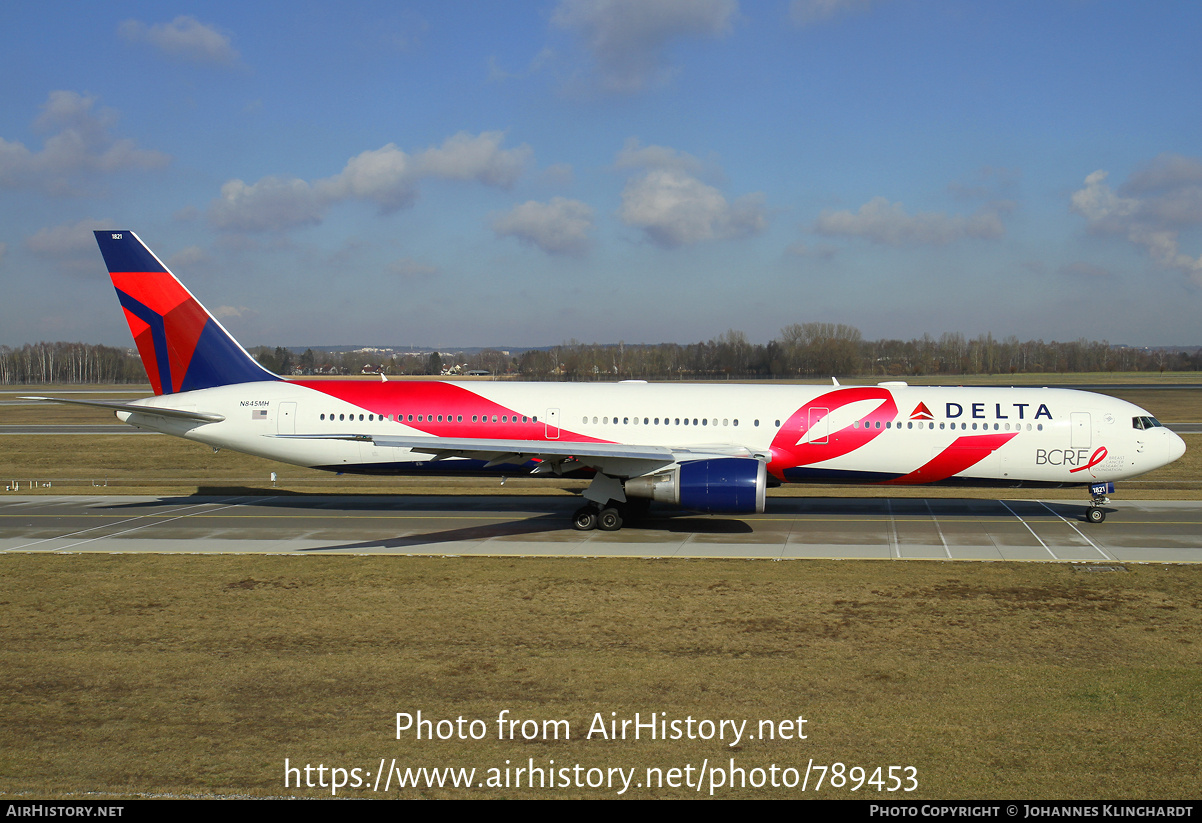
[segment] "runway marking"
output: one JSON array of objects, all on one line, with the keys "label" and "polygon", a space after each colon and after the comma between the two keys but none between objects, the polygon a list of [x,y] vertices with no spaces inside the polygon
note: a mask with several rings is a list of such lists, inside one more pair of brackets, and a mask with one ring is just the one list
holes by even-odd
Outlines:
[{"label": "runway marking", "polygon": [[930,515],[938,533],[944,549],[944,551],[948,559],[952,559],[952,556],[938,519],[934,514],[928,500],[924,499],[924,503]]},{"label": "runway marking", "polygon": [[[82,540],[55,549],[55,554],[77,546],[113,537],[117,537],[155,525],[192,516],[187,514],[182,514],[172,517],[164,517],[160,513],[153,522],[116,532]],[[6,550],[17,551],[26,549],[31,546],[56,540],[69,539],[103,527],[97,526],[51,538],[46,538]],[[180,508],[174,511],[185,511],[203,506],[211,506],[215,502],[225,501],[210,501]],[[132,522],[150,517],[150,515],[140,515],[111,525],[120,525],[124,522]],[[232,503],[221,508],[231,508],[239,504]],[[232,501],[240,498],[227,498]]]},{"label": "runway marking", "polygon": [[[29,547],[55,540],[68,539],[110,525],[119,525],[125,522],[132,522],[146,517],[155,516],[161,517],[165,515],[157,512],[155,515],[147,514],[126,518],[113,524],[103,524],[53,537],[40,539],[30,543],[10,548],[5,551],[16,551],[28,549]],[[181,511],[191,508],[208,505],[208,502],[194,504],[176,509],[171,511]],[[23,516],[27,517],[61,518],[61,515],[38,515],[34,514]],[[122,515],[80,515],[86,519],[96,517],[118,517]],[[22,517],[22,515],[2,515],[2,517]]]},{"label": "runway marking", "polygon": [[998,501],[1017,519],[1022,523],[1054,560],[1060,560],[1036,533],[1026,521],[1015,513],[1005,501]]},{"label": "runway marking", "polygon": [[900,546],[897,534],[896,522],[894,517],[890,498],[886,498],[887,509],[889,514],[890,532],[890,555],[897,559],[901,558]]},{"label": "runway marking", "polygon": [[1111,556],[1094,543],[1091,539],[1077,528],[1077,526],[1052,509],[1044,501],[1039,501],[1046,509],[1061,520],[1068,525],[1105,559],[1111,561],[1115,561],[1118,559]]}]

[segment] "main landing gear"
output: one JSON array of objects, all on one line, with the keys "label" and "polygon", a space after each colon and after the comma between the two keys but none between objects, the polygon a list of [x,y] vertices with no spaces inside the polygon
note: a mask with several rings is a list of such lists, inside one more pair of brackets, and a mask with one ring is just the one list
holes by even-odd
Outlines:
[{"label": "main landing gear", "polygon": [[586,531],[597,529],[604,531],[615,531],[620,529],[624,521],[624,517],[617,507],[609,506],[603,508],[590,504],[582,507],[575,512],[572,519],[573,528],[580,531]]},{"label": "main landing gear", "polygon": [[596,530],[607,531],[617,531],[626,523],[634,520],[646,514],[650,506],[650,500],[635,499],[622,503],[610,501],[603,505],[591,503],[581,507],[573,514],[572,525],[575,530],[584,531]]}]

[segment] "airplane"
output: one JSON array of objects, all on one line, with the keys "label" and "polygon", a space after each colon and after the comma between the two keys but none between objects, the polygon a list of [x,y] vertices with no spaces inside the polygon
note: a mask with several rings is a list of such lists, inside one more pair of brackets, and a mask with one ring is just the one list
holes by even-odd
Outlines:
[{"label": "airplane", "polygon": [[1101,523],[1115,483],[1169,464],[1185,453],[1185,442],[1142,408],[1119,399],[1083,391],[1046,388],[916,387],[897,381],[857,386],[748,385],[744,384],[560,383],[357,380],[286,378],[259,365],[132,231],[94,232],[155,395],[129,403],[35,398],[105,408],[130,425],[296,465],[338,472],[381,475],[520,475],[592,478],[571,521],[574,529],[616,531],[656,500],[696,512],[739,515],[764,512],[766,488],[786,483],[847,483],[895,486],[926,484],[997,487],[1089,487],[1088,522]]}]

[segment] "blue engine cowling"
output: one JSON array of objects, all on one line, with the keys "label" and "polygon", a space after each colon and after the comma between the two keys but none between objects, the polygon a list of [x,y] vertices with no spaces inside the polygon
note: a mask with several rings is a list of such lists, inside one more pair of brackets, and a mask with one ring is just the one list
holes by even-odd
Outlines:
[{"label": "blue engine cowling", "polygon": [[649,476],[629,479],[625,484],[625,492],[628,496],[645,497],[700,512],[742,514],[764,512],[767,477],[765,462],[757,459],[732,457],[690,461],[675,465],[668,471]]}]

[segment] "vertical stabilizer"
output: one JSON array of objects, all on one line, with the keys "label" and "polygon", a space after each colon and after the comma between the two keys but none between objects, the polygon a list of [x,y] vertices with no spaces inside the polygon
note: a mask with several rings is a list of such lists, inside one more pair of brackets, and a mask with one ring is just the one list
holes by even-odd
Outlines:
[{"label": "vertical stabilizer", "polygon": [[95,231],[95,235],[155,395],[170,394],[238,383],[280,379],[257,363],[142,242],[132,231]]}]

